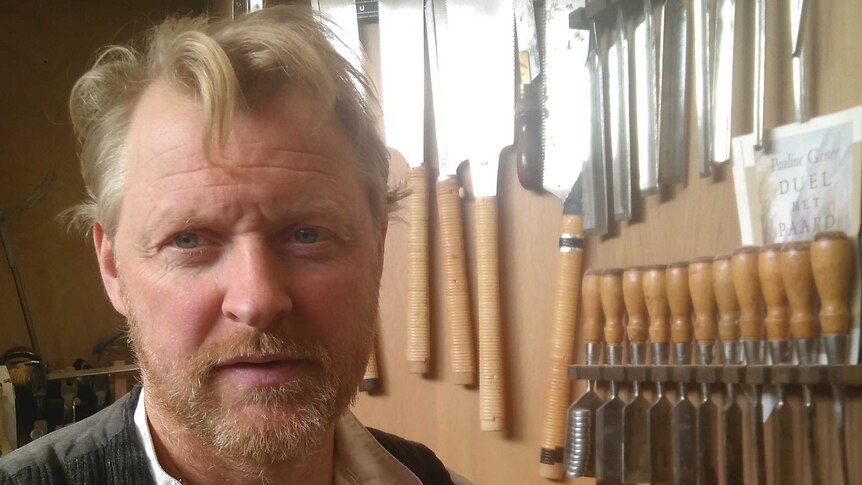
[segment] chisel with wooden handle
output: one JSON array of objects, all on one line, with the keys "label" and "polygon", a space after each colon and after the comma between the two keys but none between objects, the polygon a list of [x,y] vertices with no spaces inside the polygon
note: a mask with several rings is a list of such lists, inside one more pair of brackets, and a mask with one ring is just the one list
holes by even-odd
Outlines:
[{"label": "chisel with wooden handle", "polygon": [[[668,303],[665,282],[666,265],[652,265],[644,268],[643,283],[643,290],[650,322],[648,330],[652,353],[652,364],[657,365],[667,365],[669,356],[670,328],[668,317]],[[664,383],[656,382],[656,400],[649,410],[650,470],[650,481],[654,484],[670,483],[672,479],[671,457],[671,404],[665,394]]]},{"label": "chisel with wooden handle", "polygon": [[[648,414],[650,403],[641,392],[641,382],[633,381],[633,397],[623,410],[623,483],[641,483],[649,481],[650,463],[649,464]],[[626,329],[629,343],[629,364],[633,366],[643,366],[646,362],[647,352],[648,320],[643,289],[643,271],[641,267],[633,267],[625,270],[623,274],[623,294],[628,320]]]},{"label": "chisel with wooden handle", "polygon": [[[761,291],[758,266],[759,247],[743,246],[734,251],[731,258],[731,271],[735,292],[740,308],[739,323],[747,365],[760,365],[764,363],[763,318],[761,312]],[[757,484],[765,485],[766,479],[762,408],[762,390],[760,385],[749,385],[746,391],[750,406],[749,421],[750,442],[753,454],[749,462]]]},{"label": "chisel with wooden handle", "polygon": [[[674,365],[691,365],[693,328],[691,320],[691,301],[688,276],[688,262],[676,262],[669,265],[666,270],[666,288],[671,316],[671,325],[672,359]],[[680,485],[695,483],[697,478],[696,410],[687,395],[685,382],[678,382],[679,399],[671,411],[671,430],[673,483]]]},{"label": "chisel with wooden handle", "polygon": [[[623,411],[626,404],[619,396],[618,382],[610,381],[610,394],[607,401],[596,411],[596,483],[618,484],[623,480]],[[622,345],[624,334],[623,320],[624,306],[622,284],[622,269],[608,269],[603,272],[600,278],[600,294],[605,320],[604,333],[607,365],[622,365]]]},{"label": "chisel with wooden handle", "polygon": [[[588,380],[585,393],[572,404],[567,412],[565,459],[566,477],[571,478],[595,475],[595,413],[603,401],[595,391],[596,382]],[[600,295],[600,270],[587,270],[584,274],[581,287],[583,314],[583,339],[585,347],[585,365],[597,365],[601,363],[601,358],[604,335],[604,319]],[[545,463],[545,457],[549,455],[553,457],[555,451],[551,449],[542,449],[542,469],[551,471],[551,463]]]},{"label": "chisel with wooden handle", "polygon": [[[716,304],[712,281],[713,257],[704,257],[691,260],[688,267],[688,279],[694,314],[694,337],[696,344],[696,363],[703,366],[714,364],[715,344],[717,331],[716,312]],[[701,383],[700,402],[696,410],[696,449],[697,483],[701,485],[711,485],[719,483],[714,442],[716,435],[716,421],[717,409],[711,398],[710,383]]]},{"label": "chisel with wooden handle", "polygon": [[[802,365],[814,365],[818,363],[819,353],[819,343],[814,304],[814,282],[812,273],[809,241],[786,242],[781,249],[780,262],[782,279],[790,309],[790,332],[795,345],[798,363]],[[809,472],[809,485],[819,485],[818,458],[816,447],[817,441],[815,427],[815,403],[813,385],[803,383],[803,426],[806,444],[805,448]]]},{"label": "chisel with wooden handle", "polygon": [[[758,259],[759,277],[766,309],[764,320],[772,363],[785,365],[792,363],[792,355],[789,337],[789,316],[785,291],[781,273],[781,243],[764,246],[761,250]],[[795,474],[795,462],[793,450],[793,414],[787,399],[785,386],[777,385],[777,402],[771,418],[773,425],[772,453],[770,461],[774,483],[791,483]]]},{"label": "chisel with wooden handle", "polygon": [[[856,266],[853,256],[854,249],[851,240],[841,231],[829,231],[816,234],[810,248],[812,271],[815,284],[821,303],[819,314],[823,341],[829,365],[848,364],[848,335],[851,317],[849,298],[853,270]],[[836,432],[839,448],[839,455],[843,484],[849,484],[846,439],[846,422],[844,398],[844,391],[840,385],[832,385]]]},{"label": "chisel with wooden handle", "polygon": [[[713,262],[713,287],[719,313],[718,332],[721,347],[722,361],[725,366],[740,365],[739,339],[740,335],[738,318],[739,314],[739,307],[734,287],[731,268],[731,255],[718,255]],[[738,404],[736,387],[729,382],[726,386],[726,398],[721,413],[721,441],[724,457],[722,465],[725,482],[729,484],[743,483],[742,424],[741,410]]]}]

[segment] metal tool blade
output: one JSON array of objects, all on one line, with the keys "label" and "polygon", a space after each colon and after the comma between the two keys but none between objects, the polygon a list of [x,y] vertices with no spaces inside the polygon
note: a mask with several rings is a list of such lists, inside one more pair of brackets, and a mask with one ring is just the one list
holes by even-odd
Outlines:
[{"label": "metal tool blade", "polygon": [[[612,390],[612,398],[596,410],[596,477],[598,483],[620,483],[622,479],[623,463],[622,459],[623,425],[625,402],[618,397],[616,390]],[[612,386],[616,386],[615,382]]]},{"label": "metal tool blade", "polygon": [[[749,405],[749,420],[748,427],[750,439],[750,443],[753,453],[751,464],[753,466],[756,483],[760,485],[766,485],[766,468],[762,396],[762,387],[758,385],[748,385],[745,390]],[[763,364],[763,340],[744,340],[746,360],[746,364],[757,365]]]},{"label": "metal tool blade", "polygon": [[795,122],[802,122],[807,120],[807,115],[805,111],[804,66],[803,47],[804,37],[805,21],[807,16],[808,4],[807,0],[790,0],[790,12],[791,51],[793,74],[794,104]]},{"label": "metal tool blade", "polygon": [[539,190],[541,183],[541,118],[540,83],[534,82],[540,74],[540,62],[536,29],[536,21],[533,0],[514,0],[516,34],[518,46],[519,86],[515,115],[516,139],[516,161],[518,177],[522,186],[531,190]]},{"label": "metal tool blade", "polygon": [[448,128],[452,115],[449,110],[453,109],[449,93],[457,87],[456,78],[447,62],[451,60],[445,4],[444,0],[427,0],[425,6],[425,26],[433,111],[438,160],[438,176],[441,181],[456,176],[458,167],[466,158],[466,154],[457,152],[449,146]]},{"label": "metal tool blade", "polygon": [[327,16],[335,26],[331,25],[333,32],[340,40],[330,39],[337,52],[350,62],[357,69],[362,69],[363,56],[359,33],[355,0],[317,0],[311,2],[313,8]]},{"label": "metal tool blade", "polygon": [[742,416],[741,409],[736,401],[736,393],[731,384],[728,385],[727,401],[722,409],[721,416],[721,439],[725,457],[724,469],[725,483],[744,483],[742,447]]},{"label": "metal tool blade", "polygon": [[589,162],[585,164],[586,183],[584,189],[584,230],[587,235],[602,235],[607,233],[608,218],[607,201],[607,194],[604,103],[604,76],[598,41],[596,25],[595,20],[590,30],[589,53],[587,61],[590,81],[590,138],[591,154]]},{"label": "metal tool blade", "polygon": [[766,0],[754,0],[754,39],[753,74],[753,123],[755,139],[754,144],[755,149],[763,149],[763,144],[764,126],[763,126],[765,87],[765,57],[766,53],[765,49],[766,37]]},{"label": "metal tool blade", "polygon": [[[565,466],[567,477],[595,476],[595,452],[596,422],[595,418],[597,411],[605,402],[594,390],[592,382],[588,387],[588,391],[572,404],[568,416],[572,415],[571,409],[578,409],[586,411],[589,417],[588,430],[576,430],[582,442],[587,443],[582,450],[570,450],[566,454],[568,461]],[[571,440],[576,438],[570,436],[567,442],[570,449],[574,444]],[[579,457],[579,461],[572,460],[573,455]],[[572,429],[571,422],[566,429]]]},{"label": "metal tool blade", "polygon": [[608,94],[611,152],[613,213],[616,221],[631,219],[631,147],[628,61],[629,57],[628,39],[625,27],[625,15],[622,5],[616,5],[615,39],[608,49]]},{"label": "metal tool blade", "polygon": [[516,33],[518,48],[518,57],[520,80],[521,84],[530,84],[540,74],[540,61],[535,21],[535,14],[533,0],[514,0],[514,6]]},{"label": "metal tool blade", "polygon": [[794,439],[793,432],[793,413],[789,403],[782,396],[773,411],[772,415],[774,435],[773,436],[773,483],[790,483],[794,482],[796,463],[793,448]]},{"label": "metal tool blade", "polygon": [[[633,386],[633,398],[625,407],[623,411],[623,483],[641,483],[649,481],[650,469],[649,457],[650,455],[648,434],[648,423],[650,403],[642,394],[640,382],[634,381]],[[635,334],[630,330],[629,334],[630,338],[630,365],[639,366],[644,364],[646,356],[646,342],[631,342],[631,336]],[[632,320],[631,311],[638,311],[637,302],[628,298],[626,304]],[[630,299],[633,303],[631,309],[628,308]]]},{"label": "metal tool blade", "polygon": [[712,156],[712,161],[716,163],[724,163],[730,159],[732,98],[735,19],[735,0],[717,0],[716,7],[715,54],[713,89],[713,102],[712,109],[713,119],[711,128],[713,137]]},{"label": "metal tool blade", "polygon": [[672,454],[671,418],[672,404],[662,392],[655,403],[650,407],[648,412],[650,451],[650,471],[651,477],[650,484],[666,484],[671,483],[672,475],[672,464],[670,458]]},{"label": "metal tool blade", "polygon": [[688,114],[686,81],[687,75],[687,54],[688,24],[686,7],[678,0],[667,0],[663,7],[662,45],[661,54],[662,63],[661,78],[659,156],[659,181],[665,183],[684,184],[687,178],[688,145],[687,140]]},{"label": "metal tool blade", "polygon": [[712,88],[712,18],[709,0],[692,0],[694,72],[694,89],[697,135],[697,161],[701,178],[711,175],[711,158]]},{"label": "metal tool blade", "polygon": [[658,160],[659,86],[657,34],[653,12],[653,0],[643,0],[643,16],[635,28],[634,39],[635,75],[633,81],[635,86],[635,115],[637,156],[639,184],[641,192],[648,194],[656,192],[658,188]]},{"label": "metal tool blade", "polygon": [[716,450],[714,445],[716,433],[717,408],[712,400],[706,397],[696,409],[697,439],[697,455],[698,477],[697,483],[703,485],[712,485],[718,483],[718,471],[716,467]]},{"label": "metal tool blade", "polygon": [[696,410],[690,400],[682,393],[678,402],[673,407],[671,411],[671,427],[673,431],[671,439],[673,479],[674,484],[691,484],[697,481],[696,456],[697,447],[696,442]]}]

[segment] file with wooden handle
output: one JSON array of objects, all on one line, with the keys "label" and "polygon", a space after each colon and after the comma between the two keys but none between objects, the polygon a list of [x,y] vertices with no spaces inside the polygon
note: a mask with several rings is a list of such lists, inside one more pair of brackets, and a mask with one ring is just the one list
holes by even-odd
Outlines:
[{"label": "file with wooden handle", "polygon": [[[662,264],[644,267],[643,290],[650,322],[648,331],[654,365],[667,365],[669,356],[670,328],[668,317],[668,306],[665,277],[666,267]],[[650,470],[650,481],[655,484],[670,483],[672,479],[672,464],[670,459],[672,450],[670,427],[671,423],[671,405],[665,394],[664,383],[656,382],[656,400],[649,410]]]},{"label": "file with wooden handle", "polygon": [[[717,334],[716,305],[712,276],[713,270],[713,257],[703,257],[690,260],[688,268],[688,280],[694,314],[694,337],[696,345],[696,361],[699,366],[714,364],[715,344]],[[717,434],[716,423],[717,409],[711,397],[711,388],[709,383],[701,383],[700,402],[696,410],[696,449],[697,483],[704,485],[718,484],[717,450],[714,445]]]},{"label": "file with wooden handle", "polygon": [[[697,469],[696,410],[687,395],[685,382],[679,382],[678,400],[671,410],[671,437],[673,484],[687,484],[697,482]],[[674,365],[691,365],[693,328],[691,320],[691,298],[689,284],[687,262],[676,262],[669,265],[666,270],[666,288],[671,316],[671,336],[673,361]]]},{"label": "file with wooden handle", "polygon": [[[650,477],[648,415],[650,403],[641,392],[641,383],[634,380],[632,398],[623,411],[623,483],[639,483],[648,482]],[[648,320],[643,288],[643,270],[640,266],[625,269],[623,276],[623,294],[628,320],[626,329],[629,343],[629,364],[635,366],[646,365],[648,332]]]},{"label": "file with wooden handle", "polygon": [[[617,382],[611,380],[608,400],[596,411],[596,483],[620,483],[623,479],[623,412],[626,404],[619,396]],[[623,324],[624,305],[622,283],[622,269],[608,269],[603,272],[600,278],[600,294],[605,320],[604,332],[607,364],[612,365],[622,365],[622,344],[625,330]]]}]

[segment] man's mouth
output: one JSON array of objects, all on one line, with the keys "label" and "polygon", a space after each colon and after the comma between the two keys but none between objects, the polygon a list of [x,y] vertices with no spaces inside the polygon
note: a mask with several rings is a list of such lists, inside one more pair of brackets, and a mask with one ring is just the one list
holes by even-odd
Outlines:
[{"label": "man's mouth", "polygon": [[273,357],[246,357],[229,360],[217,366],[214,370],[214,375],[221,378],[244,387],[274,387],[308,375],[318,367],[311,359]]}]

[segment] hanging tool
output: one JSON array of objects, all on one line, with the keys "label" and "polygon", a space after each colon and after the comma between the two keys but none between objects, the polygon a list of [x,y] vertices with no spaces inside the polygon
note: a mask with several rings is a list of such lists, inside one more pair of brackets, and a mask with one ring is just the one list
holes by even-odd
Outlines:
[{"label": "hanging tool", "polygon": [[805,106],[805,90],[804,45],[804,36],[806,20],[808,15],[809,5],[807,0],[789,0],[790,16],[791,52],[793,75],[794,107],[795,119],[797,123],[805,122],[808,118]]},{"label": "hanging tool", "polygon": [[[426,35],[431,86],[439,173],[436,190],[444,281],[445,311],[449,332],[450,362],[453,382],[463,385],[474,385],[476,376],[473,334],[464,244],[462,213],[457,172],[459,166],[467,157],[460,142],[451,147],[448,127],[453,110],[457,107],[448,92],[457,87],[456,75],[446,63],[452,56],[449,43],[444,2],[440,0],[427,0],[425,7]],[[464,136],[456,132],[455,137]]]},{"label": "hanging tool", "polygon": [[[670,329],[668,319],[668,303],[665,282],[666,267],[662,264],[644,267],[643,282],[643,290],[650,322],[648,331],[652,351],[653,365],[668,365]],[[656,401],[649,409],[650,475],[650,481],[654,484],[670,483],[672,478],[671,457],[671,405],[665,394],[664,384],[659,381],[656,385]]]},{"label": "hanging tool", "polygon": [[541,190],[541,105],[539,99],[541,84],[536,82],[540,72],[540,63],[534,6],[533,0],[514,0],[514,11],[518,51],[519,83],[518,98],[515,111],[516,153],[516,163],[519,180],[522,186],[530,190]]},{"label": "hanging tool", "polygon": [[[834,365],[848,364],[848,337],[851,315],[848,301],[853,271],[855,267],[853,242],[841,231],[829,231],[816,234],[810,248],[811,264],[815,285],[821,304],[819,313],[823,343],[826,351],[828,363]],[[840,385],[832,385],[836,435],[839,447],[839,455],[843,484],[849,484],[846,439],[846,424],[844,391]]]},{"label": "hanging tool", "polygon": [[678,0],[666,0],[662,8],[663,25],[661,32],[662,40],[661,55],[661,74],[659,111],[660,131],[658,140],[659,146],[659,181],[670,184],[685,184],[687,177],[688,147],[687,139],[688,117],[688,107],[686,83],[687,71],[688,22],[686,7]]},{"label": "hanging tool", "polygon": [[714,57],[713,104],[711,109],[713,120],[710,128],[712,136],[712,161],[716,163],[724,163],[730,159],[732,109],[733,62],[734,52],[735,0],[716,0],[715,59]]},{"label": "hanging tool", "polygon": [[[761,313],[761,291],[758,268],[758,258],[759,248],[751,246],[743,246],[734,251],[731,258],[731,270],[735,292],[740,308],[739,322],[747,365],[762,365],[764,361],[763,319]],[[766,485],[765,454],[763,434],[762,390],[760,385],[749,385],[746,391],[750,406],[749,425],[750,441],[753,453],[749,464],[754,471],[754,476],[758,485]]]},{"label": "hanging tool", "polygon": [[[814,310],[814,283],[811,266],[810,242],[806,241],[787,242],[782,246],[780,260],[782,279],[791,312],[789,321],[791,334],[795,345],[798,363],[802,365],[814,365],[818,363],[819,353],[819,342]],[[805,433],[806,453],[809,469],[809,485],[819,485],[818,458],[816,449],[815,414],[814,390],[812,384],[803,384],[803,428]]]},{"label": "hanging tool", "polygon": [[604,78],[595,19],[588,34],[589,38],[589,53],[587,59],[587,65],[589,80],[590,106],[589,110],[590,120],[589,128],[591,153],[584,165],[585,183],[583,195],[584,199],[584,230],[587,235],[603,235],[607,233],[608,223],[606,164],[604,105]]},{"label": "hanging tool", "polygon": [[[733,281],[731,265],[731,255],[718,255],[713,262],[713,287],[719,314],[718,333],[721,346],[722,361],[725,366],[740,365],[739,340],[740,336],[739,323],[739,307]],[[721,413],[721,441],[724,459],[722,466],[726,483],[743,483],[742,428],[741,410],[738,404],[736,387],[731,383],[727,383],[725,403]]]},{"label": "hanging tool", "polygon": [[[676,262],[669,265],[666,270],[666,289],[671,316],[671,334],[673,362],[676,365],[691,365],[692,343],[691,301],[688,277],[688,262]],[[687,395],[685,382],[679,382],[679,396],[678,401],[671,410],[673,484],[690,484],[696,482],[697,474],[696,410]]]},{"label": "hanging tool", "polygon": [[758,150],[763,149],[764,124],[765,85],[766,33],[766,0],[754,0],[754,17],[753,21],[754,27],[753,84],[753,108],[754,148]]},{"label": "hanging tool", "polygon": [[[623,483],[641,483],[649,481],[650,463],[649,464],[648,414],[650,403],[642,394],[640,382],[634,380],[632,398],[623,411]],[[646,315],[646,305],[643,289],[643,270],[639,267],[625,269],[622,279],[624,301],[628,318],[627,333],[629,344],[629,365],[634,366],[646,365],[648,328],[648,319]]]},{"label": "hanging tool", "polygon": [[706,177],[711,175],[712,141],[711,131],[712,115],[712,63],[713,47],[712,42],[713,16],[711,12],[709,0],[692,0],[693,39],[694,79],[694,89],[697,135],[697,160],[700,177]]},{"label": "hanging tool", "polygon": [[359,390],[362,392],[372,393],[378,390],[380,382],[379,375],[379,371],[377,361],[377,353],[376,348],[372,348],[363,378],[360,384]]},{"label": "hanging tool", "polygon": [[[789,317],[786,296],[781,273],[781,243],[764,246],[758,256],[759,277],[766,309],[764,320],[771,358],[773,365],[785,365],[793,363],[789,337]],[[772,416],[773,430],[771,465],[774,483],[791,483],[795,474],[795,460],[793,450],[793,413],[786,396],[785,386],[777,385],[777,402]]]},{"label": "hanging tool", "polygon": [[[715,315],[716,307],[712,276],[713,268],[713,257],[695,258],[688,264],[688,282],[695,316],[694,325],[694,336],[696,343],[696,360],[698,365],[705,366],[713,364],[717,326]],[[714,442],[716,435],[716,419],[717,409],[711,398],[711,390],[709,382],[701,382],[700,402],[696,410],[696,449],[697,483],[701,485],[713,485],[718,483],[718,475]]]},{"label": "hanging tool", "polygon": [[[604,401],[595,393],[596,382],[588,381],[585,393],[571,405],[568,411],[566,434],[565,469],[567,478],[587,476],[595,476],[595,413]],[[585,346],[585,365],[597,365],[601,363],[602,348],[604,336],[604,318],[600,294],[600,272],[596,270],[587,270],[584,274],[581,287],[583,314],[583,339]]]},{"label": "hanging tool", "polygon": [[[445,0],[450,45],[459,47],[453,53],[452,74],[457,73],[460,80],[460,87],[452,92],[452,104],[446,108],[450,118],[447,133],[469,133],[470,137],[465,139],[471,174],[475,204],[476,247],[478,302],[480,426],[483,431],[503,431],[505,418],[504,399],[503,353],[501,337],[497,204],[498,169],[502,149],[512,143],[514,107],[513,91],[514,69],[512,54],[514,45],[513,8],[511,0]],[[453,112],[452,106],[460,107]]]},{"label": "hanging tool", "polygon": [[[618,395],[618,382],[610,381],[610,398],[596,411],[596,483],[620,483],[623,478],[623,411],[626,404]],[[607,365],[622,365],[622,344],[624,331],[623,322],[623,310],[622,269],[608,269],[603,272],[600,278],[600,296],[605,319],[604,333]]]},{"label": "hanging tool", "polygon": [[608,101],[610,129],[612,178],[611,182],[614,218],[618,221],[631,219],[631,138],[629,88],[629,46],[624,9],[621,3],[616,8],[614,29],[615,39],[609,47],[607,63],[608,73]]},{"label": "hanging tool", "polygon": [[15,438],[17,433],[16,424],[15,389],[9,371],[5,365],[0,365],[0,456],[3,456],[11,452],[18,442]]},{"label": "hanging tool", "polygon": [[658,130],[660,117],[659,104],[660,81],[658,67],[659,48],[657,44],[657,33],[653,16],[654,8],[653,0],[643,0],[642,16],[635,28],[634,51],[635,76],[633,81],[635,86],[635,117],[639,186],[642,193],[646,194],[655,193],[658,188],[659,153]]}]

